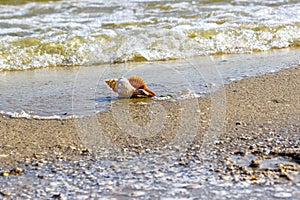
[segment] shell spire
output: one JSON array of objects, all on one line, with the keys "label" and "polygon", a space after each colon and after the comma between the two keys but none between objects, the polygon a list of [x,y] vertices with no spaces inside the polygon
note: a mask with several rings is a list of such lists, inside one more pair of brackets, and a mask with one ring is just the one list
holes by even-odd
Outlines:
[{"label": "shell spire", "polygon": [[105,80],[105,82],[112,90],[116,92],[116,89],[117,79],[111,79],[109,80]]}]

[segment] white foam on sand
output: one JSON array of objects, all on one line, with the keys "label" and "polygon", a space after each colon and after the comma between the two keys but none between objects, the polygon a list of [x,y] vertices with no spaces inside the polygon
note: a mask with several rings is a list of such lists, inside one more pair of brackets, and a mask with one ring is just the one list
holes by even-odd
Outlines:
[{"label": "white foam on sand", "polygon": [[64,117],[62,116],[55,115],[51,116],[46,116],[32,115],[22,110],[23,111],[17,112],[10,112],[0,111],[0,114],[8,116],[11,118],[24,119],[33,119],[50,120],[54,120],[69,119],[78,118],[78,117],[73,115]]}]

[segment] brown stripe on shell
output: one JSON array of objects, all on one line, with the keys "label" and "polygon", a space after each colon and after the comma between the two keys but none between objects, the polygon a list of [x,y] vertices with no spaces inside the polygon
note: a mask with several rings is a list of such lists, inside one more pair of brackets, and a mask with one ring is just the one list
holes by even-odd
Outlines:
[{"label": "brown stripe on shell", "polygon": [[147,88],[146,84],[142,78],[138,76],[133,76],[127,79],[129,80],[129,81],[132,86],[137,89],[143,89],[149,93],[150,95],[147,96],[151,97],[156,96],[156,94],[148,88]]},{"label": "brown stripe on shell", "polygon": [[111,89],[115,90],[117,81],[117,79],[111,79],[109,80],[105,80],[105,82]]},{"label": "brown stripe on shell", "polygon": [[146,86],[146,84],[142,78],[138,76],[132,76],[129,78],[128,79],[130,83],[134,88],[139,89],[144,88],[142,87]]}]

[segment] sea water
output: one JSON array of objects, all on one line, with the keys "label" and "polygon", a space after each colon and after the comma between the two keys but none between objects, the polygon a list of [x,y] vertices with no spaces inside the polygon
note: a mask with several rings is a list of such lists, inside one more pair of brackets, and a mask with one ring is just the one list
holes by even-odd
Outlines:
[{"label": "sea water", "polygon": [[117,63],[132,61],[153,61],[170,60],[195,56],[236,53],[248,53],[295,46],[299,46],[300,38],[300,2],[296,0],[248,1],[241,0],[207,1],[162,1],[144,0],[122,1],[80,0],[44,1],[0,1],[0,70],[19,70],[58,66],[90,65],[94,64]]},{"label": "sea water", "polygon": [[111,102],[117,100],[117,96],[105,85],[104,80],[124,76],[138,75],[144,78],[149,88],[155,91],[161,99],[167,96],[173,100],[200,96],[208,92],[213,88],[241,77],[274,71],[299,64],[300,24],[300,1],[245,1],[241,0],[221,1],[104,1],[95,0],[47,1],[24,1],[0,1],[0,109],[2,113],[8,113],[12,116],[63,117],[86,115],[108,109]]}]

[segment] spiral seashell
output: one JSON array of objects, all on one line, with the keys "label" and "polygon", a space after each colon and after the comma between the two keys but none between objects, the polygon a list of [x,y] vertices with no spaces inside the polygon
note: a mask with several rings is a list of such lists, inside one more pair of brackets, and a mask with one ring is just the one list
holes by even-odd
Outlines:
[{"label": "spiral seashell", "polygon": [[113,91],[118,93],[120,97],[140,98],[151,97],[156,96],[156,94],[148,88],[147,88],[146,84],[142,78],[138,76],[133,76],[127,79],[123,77],[118,79],[112,79],[104,81],[106,82],[106,83]]}]

